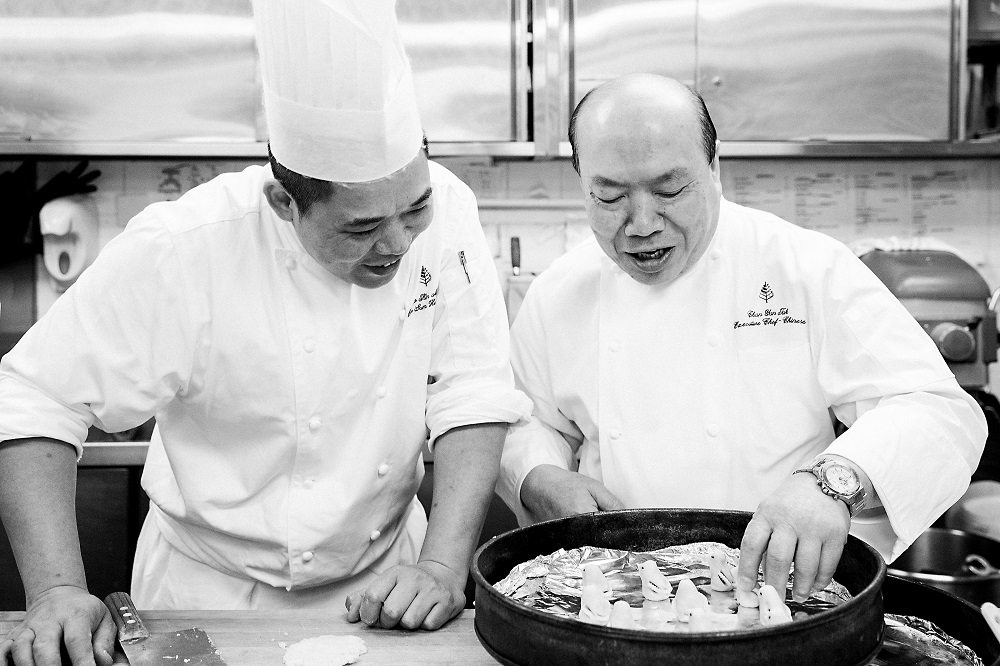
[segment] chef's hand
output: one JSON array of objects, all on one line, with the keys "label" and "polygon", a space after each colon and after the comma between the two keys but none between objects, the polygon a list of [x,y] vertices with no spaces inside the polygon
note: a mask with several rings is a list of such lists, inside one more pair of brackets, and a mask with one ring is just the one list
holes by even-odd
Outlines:
[{"label": "chef's hand", "polygon": [[406,629],[438,629],[462,611],[465,605],[465,584],[467,577],[438,562],[425,560],[412,565],[400,565],[390,568],[364,590],[351,593],[345,601],[348,622],[361,621],[370,626],[389,628],[399,626]]},{"label": "chef's hand", "polygon": [[74,666],[111,666],[116,626],[103,602],[82,589],[74,586],[59,586],[46,591],[33,600],[24,620],[0,641],[0,665],[9,663],[9,658],[15,666],[59,666],[63,663],[61,655],[63,648]]},{"label": "chef's hand", "polygon": [[811,593],[821,590],[832,581],[852,522],[845,502],[825,495],[819,488],[812,474],[793,474],[769,497],[761,502],[747,528],[741,543],[737,585],[747,593],[756,585],[758,569],[763,564],[765,583],[780,591],[786,589],[791,565],[794,559],[793,600],[803,602]]},{"label": "chef's hand", "polygon": [[626,506],[600,482],[582,474],[566,470],[553,465],[539,465],[529,472],[521,486],[521,500],[539,521],[598,511],[622,509]]}]

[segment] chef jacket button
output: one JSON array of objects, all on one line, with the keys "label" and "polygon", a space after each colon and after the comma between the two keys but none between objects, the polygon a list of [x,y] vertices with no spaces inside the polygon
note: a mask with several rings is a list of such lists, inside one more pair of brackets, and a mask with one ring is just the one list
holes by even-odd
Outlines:
[{"label": "chef jacket button", "polygon": [[378,530],[373,530],[370,535],[370,539],[371,541],[375,541],[381,536],[381,532]]},{"label": "chef jacket button", "polygon": [[311,551],[304,551],[301,557],[302,561],[307,562],[311,561],[314,557],[314,553]]},{"label": "chef jacket button", "polygon": [[713,249],[710,254],[711,259],[715,260],[719,259],[721,255],[721,251],[718,249]]},{"label": "chef jacket button", "polygon": [[617,342],[613,342],[609,344],[609,346],[610,351],[617,352],[621,349],[621,344]]},{"label": "chef jacket button", "polygon": [[611,439],[616,440],[620,438],[622,434],[620,430],[614,429],[616,430],[611,430],[609,434]]},{"label": "chef jacket button", "polygon": [[712,347],[717,347],[720,343],[720,339],[718,334],[713,333],[708,336],[707,340],[708,344]]},{"label": "chef jacket button", "polygon": [[286,268],[290,269],[294,269],[296,266],[296,262],[295,258],[291,256],[287,256],[285,259],[285,264]]},{"label": "chef jacket button", "polygon": [[404,321],[407,317],[407,310],[405,307],[400,310],[399,317],[400,321]]},{"label": "chef jacket button", "polygon": [[377,471],[379,476],[383,476],[387,474],[390,468],[390,466],[386,463],[384,463],[379,466]]},{"label": "chef jacket button", "polygon": [[308,490],[313,488],[314,484],[314,480],[311,478],[307,478],[303,483],[303,487]]},{"label": "chef jacket button", "polygon": [[303,343],[303,348],[305,352],[310,353],[314,351],[316,347],[315,343],[312,339],[308,339]]},{"label": "chef jacket button", "polygon": [[720,429],[718,425],[713,423],[708,425],[706,429],[708,434],[712,437],[718,436],[720,432]]},{"label": "chef jacket button", "polygon": [[384,398],[387,394],[387,390],[384,386],[380,386],[376,388],[376,395],[379,399]]},{"label": "chef jacket button", "polygon": [[317,431],[321,427],[322,423],[321,419],[317,417],[314,417],[309,420],[308,425],[311,431]]}]

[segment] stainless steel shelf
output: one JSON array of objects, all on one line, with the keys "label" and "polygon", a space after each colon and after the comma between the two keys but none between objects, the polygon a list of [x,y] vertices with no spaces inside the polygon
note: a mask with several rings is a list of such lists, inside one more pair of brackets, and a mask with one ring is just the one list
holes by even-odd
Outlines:
[{"label": "stainless steel shelf", "polygon": [[78,463],[79,467],[105,467],[140,466],[144,465],[145,460],[149,445],[149,441],[138,441],[136,442],[86,442],[82,445],[84,450],[82,457]]},{"label": "stainless steel shelf", "polygon": [[[0,156],[22,157],[40,157],[85,156],[99,158],[182,158],[267,159],[267,145],[263,142],[207,142],[203,143],[159,142],[44,141],[0,140]],[[436,142],[429,145],[431,157],[476,156],[517,157],[533,157],[536,153],[532,142]]]},{"label": "stainless steel shelf", "polygon": [[[790,142],[778,141],[722,141],[719,155],[724,159],[758,158],[805,159],[841,158],[898,158],[903,159],[1000,157],[1000,142],[892,141],[851,142],[821,141]],[[171,143],[24,141],[0,141],[0,157],[71,157],[86,156],[96,158],[177,158],[266,159],[267,145],[261,142],[235,143]],[[439,142],[430,144],[431,157],[494,157],[499,159],[543,157],[532,142]],[[567,158],[571,156],[569,142],[560,142],[557,158]]]}]

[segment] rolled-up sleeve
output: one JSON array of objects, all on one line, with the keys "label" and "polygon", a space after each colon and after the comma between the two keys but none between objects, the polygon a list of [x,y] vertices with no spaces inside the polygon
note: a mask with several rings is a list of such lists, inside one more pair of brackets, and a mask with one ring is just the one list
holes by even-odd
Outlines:
[{"label": "rolled-up sleeve", "polygon": [[481,423],[515,423],[530,416],[532,402],[515,387],[509,360],[509,333],[505,307],[494,262],[479,223],[475,199],[471,191],[460,182],[450,181],[442,185],[435,184],[435,206],[446,206],[439,219],[443,220],[441,274],[438,301],[443,307],[435,308],[432,336],[432,357],[426,409],[426,418],[431,444],[442,434],[456,427]]},{"label": "rolled-up sleeve", "polygon": [[0,362],[0,441],[36,437],[49,437],[75,446],[79,457],[89,427],[93,424],[110,433],[142,425],[190,382],[193,354],[193,334],[186,300],[184,279],[169,236],[154,220],[135,219],[128,230],[110,242],[94,262]]},{"label": "rolled-up sleeve", "polygon": [[[521,525],[530,524],[534,519],[520,500],[520,490],[525,478],[531,470],[540,465],[549,464],[568,470],[575,470],[575,454],[582,442],[583,436],[578,427],[560,411],[551,386],[549,364],[551,359],[542,319],[539,294],[545,280],[539,277],[530,287],[511,330],[512,342],[511,360],[517,386],[530,396],[533,402],[533,412],[530,422],[515,425],[509,432],[501,459],[501,471],[497,485],[497,493],[513,511]],[[573,345],[573,340],[563,340],[563,344]]]},{"label": "rolled-up sleeve", "polygon": [[837,417],[849,427],[827,450],[856,462],[868,475],[885,509],[886,517],[875,521],[856,520],[852,530],[892,561],[964,493],[981,456],[987,435],[986,419],[977,403],[959,386],[930,337],[883,285],[852,256],[843,260],[852,266],[841,266],[842,275],[853,275],[854,290],[832,301],[833,309],[823,314],[829,321],[818,357],[818,376]]}]

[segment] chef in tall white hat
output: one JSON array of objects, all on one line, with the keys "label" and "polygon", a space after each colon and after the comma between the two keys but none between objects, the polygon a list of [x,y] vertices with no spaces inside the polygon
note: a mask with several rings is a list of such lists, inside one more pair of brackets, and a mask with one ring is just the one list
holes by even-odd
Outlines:
[{"label": "chef in tall white hat", "polygon": [[[461,611],[471,557],[493,489],[507,425],[529,417],[530,401],[513,387],[505,310],[491,253],[482,234],[473,193],[448,171],[428,160],[391,0],[254,0],[271,154],[270,164],[220,176],[171,202],[153,204],[134,218],[0,364],[0,516],[10,535],[26,590],[28,617],[0,643],[0,655],[23,665],[42,654],[57,660],[60,641],[76,663],[109,662],[114,629],[100,600],[88,594],[77,543],[73,505],[76,462],[91,424],[111,433],[157,418],[141,482],[151,504],[137,546],[131,591],[139,609],[347,608],[347,619],[378,626],[435,629]],[[429,521],[415,495],[423,477],[425,444],[434,450],[434,486]]]}]

